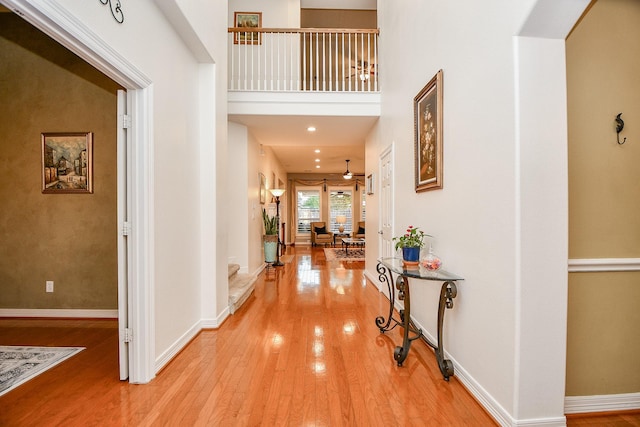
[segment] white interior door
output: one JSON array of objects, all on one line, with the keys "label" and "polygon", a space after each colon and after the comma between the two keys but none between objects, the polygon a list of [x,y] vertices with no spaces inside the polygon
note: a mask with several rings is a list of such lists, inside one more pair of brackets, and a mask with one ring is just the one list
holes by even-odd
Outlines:
[{"label": "white interior door", "polygon": [[379,174],[381,179],[380,186],[381,190],[380,207],[379,247],[381,257],[389,257],[393,256],[395,252],[392,245],[393,227],[394,198],[393,195],[393,144],[380,155],[380,170]]},{"label": "white interior door", "polygon": [[129,342],[131,338],[129,323],[129,267],[128,259],[129,255],[129,211],[131,190],[128,187],[128,161],[130,144],[127,129],[130,120],[127,114],[129,110],[126,91],[118,90],[117,113],[118,120],[117,143],[117,194],[118,254],[118,316],[119,338],[119,375],[121,380],[126,380],[129,376]]}]

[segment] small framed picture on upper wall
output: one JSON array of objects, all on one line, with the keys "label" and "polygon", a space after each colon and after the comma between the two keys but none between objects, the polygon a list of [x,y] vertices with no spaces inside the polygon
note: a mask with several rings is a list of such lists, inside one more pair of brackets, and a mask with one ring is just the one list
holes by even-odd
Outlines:
[{"label": "small framed picture on upper wall", "polygon": [[257,45],[261,44],[261,33],[256,31],[251,31],[251,29],[260,28],[262,27],[262,12],[234,12],[234,26],[239,29],[243,29],[235,32],[234,35],[234,44],[249,45]]}]

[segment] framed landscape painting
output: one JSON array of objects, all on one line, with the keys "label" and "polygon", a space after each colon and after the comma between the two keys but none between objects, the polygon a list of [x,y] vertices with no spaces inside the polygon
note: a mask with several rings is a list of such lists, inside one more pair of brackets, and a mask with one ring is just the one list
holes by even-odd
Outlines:
[{"label": "framed landscape painting", "polygon": [[80,133],[41,133],[42,155],[42,192],[47,194],[64,193],[93,193],[93,159],[92,155],[93,135],[90,131]]},{"label": "framed landscape painting", "polygon": [[[262,26],[261,20],[262,16],[262,12],[234,12],[234,22],[236,28],[261,28]],[[234,44],[247,44],[254,45],[261,44],[261,36],[259,32],[234,32]]]},{"label": "framed landscape painting", "polygon": [[443,84],[443,74],[441,69],[414,98],[414,128],[415,150],[415,191],[418,192],[443,188],[443,140],[442,136],[443,124]]}]

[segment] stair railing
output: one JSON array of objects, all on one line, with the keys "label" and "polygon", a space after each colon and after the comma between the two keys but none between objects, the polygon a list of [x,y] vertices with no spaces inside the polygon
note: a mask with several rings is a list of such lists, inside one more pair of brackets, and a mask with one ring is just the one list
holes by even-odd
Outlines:
[{"label": "stair railing", "polygon": [[234,91],[303,91],[326,92],[379,92],[378,73],[378,29],[318,29],[314,28],[296,29],[236,27],[229,29],[229,82],[228,89]]}]

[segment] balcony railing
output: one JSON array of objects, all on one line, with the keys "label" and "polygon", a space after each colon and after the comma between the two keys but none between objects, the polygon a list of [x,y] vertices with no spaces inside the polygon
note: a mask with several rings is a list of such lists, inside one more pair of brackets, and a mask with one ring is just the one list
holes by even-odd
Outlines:
[{"label": "balcony railing", "polygon": [[240,27],[229,29],[229,90],[238,91],[302,91],[325,92],[379,92],[378,77],[378,29],[289,29]]}]

